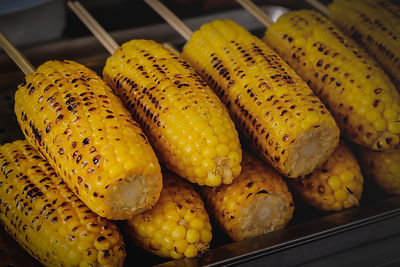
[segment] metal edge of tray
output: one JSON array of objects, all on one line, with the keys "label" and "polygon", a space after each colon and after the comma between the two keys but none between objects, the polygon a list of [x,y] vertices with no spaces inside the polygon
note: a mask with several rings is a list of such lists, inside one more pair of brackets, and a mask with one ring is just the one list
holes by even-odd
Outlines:
[{"label": "metal edge of tray", "polygon": [[[256,262],[260,263],[277,262],[273,255],[280,254],[279,262],[281,266],[290,266],[303,263],[314,259],[318,257],[323,257],[336,252],[355,247],[360,245],[400,234],[400,196],[385,199],[372,203],[318,218],[298,224],[290,226],[285,229],[273,232],[256,237],[232,243],[219,247],[213,249],[201,258],[174,260],[159,264],[160,267],[177,266],[223,266],[238,265],[249,266]],[[300,247],[297,252],[304,252],[306,244],[313,248],[310,253],[296,253],[296,249]],[[292,256],[285,258],[285,254]]]}]

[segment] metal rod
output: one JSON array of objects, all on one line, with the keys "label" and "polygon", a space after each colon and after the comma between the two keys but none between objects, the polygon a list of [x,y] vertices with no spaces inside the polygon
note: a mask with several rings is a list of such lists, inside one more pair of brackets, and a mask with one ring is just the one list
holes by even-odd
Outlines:
[{"label": "metal rod", "polygon": [[0,45],[23,72],[26,76],[33,73],[35,69],[31,63],[26,59],[10,41],[0,32]]},{"label": "metal rod", "polygon": [[250,0],[236,0],[236,1],[252,14],[267,28],[268,28],[274,23],[272,19],[262,10],[257,6]]},{"label": "metal rod", "polygon": [[329,15],[330,13],[328,8],[323,4],[317,0],[305,0],[305,1],[321,13],[327,17],[329,17]]},{"label": "metal rod", "polygon": [[97,39],[107,50],[112,55],[119,46],[115,41],[104,29],[88,11],[81,5],[79,1],[68,1],[67,4],[71,9],[87,27]]},{"label": "metal rod", "polygon": [[143,0],[150,6],[162,17],[187,41],[189,41],[193,33],[176,15],[167,8],[164,4],[157,0]]}]

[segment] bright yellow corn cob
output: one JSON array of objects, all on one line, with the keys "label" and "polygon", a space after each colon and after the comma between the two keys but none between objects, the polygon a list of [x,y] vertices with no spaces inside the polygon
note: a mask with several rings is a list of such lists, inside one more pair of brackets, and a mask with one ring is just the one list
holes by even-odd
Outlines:
[{"label": "bright yellow corn cob", "polygon": [[399,91],[400,89],[400,7],[395,5],[389,1],[383,0],[334,0],[328,7],[330,14],[330,18],[346,33],[355,39],[382,67],[388,74]]},{"label": "bright yellow corn cob", "polygon": [[118,98],[106,84],[92,71],[77,63],[70,61],[48,61],[39,67],[32,75],[28,75],[24,83],[20,85],[15,97],[15,111],[21,127],[29,143],[38,149],[41,154],[45,156],[57,173],[82,200],[91,209],[101,216],[113,219],[125,219],[142,212],[152,207],[159,197],[162,185],[161,170],[157,159],[145,135]]},{"label": "bright yellow corn cob", "polygon": [[278,172],[260,160],[252,156],[248,152],[243,152],[243,169],[241,174],[232,184],[214,188],[207,187],[201,188],[201,193],[205,196],[206,206],[224,231],[235,241],[241,240],[284,228],[291,219],[294,211],[294,206],[291,195],[285,182]]},{"label": "bright yellow corn cob", "polygon": [[283,174],[289,177],[299,177],[310,173],[317,167],[321,166],[333,152],[338,143],[339,131],[331,115],[319,99],[313,94],[311,90],[282,59],[259,39],[237,24],[229,20],[218,20],[205,24],[193,34],[190,41],[185,45],[182,56],[190,62],[204,77],[214,89],[228,108],[236,125],[258,150],[260,155]]},{"label": "bright yellow corn cob", "polygon": [[163,172],[164,183],[159,200],[153,208],[145,213],[127,220],[126,225],[127,230],[138,245],[151,252],[162,257],[178,259],[184,257],[196,257],[208,251],[210,242],[212,238],[211,227],[210,221],[202,200],[191,184],[182,179],[171,172]]},{"label": "bright yellow corn cob", "polygon": [[388,149],[399,145],[400,137],[400,96],[388,77],[373,59],[368,56],[353,40],[347,37],[330,21],[313,10],[301,10],[290,12],[280,17],[277,22],[268,29],[263,39],[282,56],[304,80],[308,81],[312,89],[325,103],[331,111],[344,135],[353,142],[377,150]]},{"label": "bright yellow corn cob", "polygon": [[395,194],[400,195],[400,149],[396,149],[385,151],[373,151],[366,148],[361,147],[357,147],[357,153],[356,155],[360,162],[361,168],[365,177],[370,179],[386,192],[390,194]]},{"label": "bright yellow corn cob", "polygon": [[322,210],[329,211],[337,211],[349,208],[354,206],[358,206],[362,195],[364,180],[358,163],[351,150],[345,144],[341,142],[333,154],[322,168],[316,171],[309,177],[289,181],[290,188],[294,191],[295,195],[310,205]]},{"label": "bright yellow corn cob", "polygon": [[116,225],[92,212],[67,186],[61,178],[57,176],[50,164],[40,156],[39,152],[25,141],[17,141],[0,146],[0,219],[1,223],[23,248],[43,264],[47,266],[122,266],[125,258],[125,249],[122,237]]},{"label": "bright yellow corn cob", "polygon": [[184,61],[171,51],[151,40],[132,40],[122,45],[107,61],[104,71],[104,79],[111,85],[146,133],[161,161],[166,163],[167,168],[194,183],[211,186],[217,186],[223,183],[230,184],[234,178],[240,174],[241,150],[237,132],[227,110],[213,91],[209,88],[198,74]]}]

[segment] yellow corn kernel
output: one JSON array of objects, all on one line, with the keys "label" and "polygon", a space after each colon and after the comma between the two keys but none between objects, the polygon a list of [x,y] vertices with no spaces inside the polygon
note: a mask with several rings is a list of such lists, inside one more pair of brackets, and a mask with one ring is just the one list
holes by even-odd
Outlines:
[{"label": "yellow corn kernel", "polygon": [[[171,172],[168,171],[163,174],[163,188],[159,199],[156,205],[150,210],[140,215],[134,217],[126,221],[125,227],[137,244],[150,252],[160,256],[177,259],[184,257],[194,257],[206,252],[209,248],[212,237],[210,221],[202,200],[193,187],[193,186]],[[152,229],[150,234],[141,229]]]},{"label": "yellow corn kernel", "polygon": [[[0,205],[0,222],[22,247],[45,266],[63,265],[68,266],[96,266],[106,262],[113,262],[114,266],[123,266],[124,260],[126,256],[122,237],[116,225],[92,212],[67,186],[55,173],[51,166],[34,147],[30,146],[27,141],[17,141],[0,146],[0,200],[8,205]],[[114,254],[114,250],[121,251],[118,255]]]},{"label": "yellow corn kernel", "polygon": [[[209,212],[214,214],[216,220],[225,232],[234,240],[241,240],[284,228],[291,218],[294,210],[292,197],[285,182],[278,172],[247,152],[243,152],[242,172],[231,184],[222,186],[217,188],[203,187],[199,188],[204,196],[209,208]],[[200,231],[200,240],[209,240],[211,237],[210,226]],[[190,216],[190,226],[195,229],[199,229],[203,224],[199,222],[197,217]]]},{"label": "yellow corn kernel", "polygon": [[341,142],[333,154],[328,160],[325,165],[316,171],[309,177],[301,178],[296,181],[289,181],[289,185],[297,196],[304,202],[321,210],[333,211],[337,211],[359,205],[363,190],[363,184],[364,180],[357,160],[349,148],[342,142]]},{"label": "yellow corn kernel", "polygon": [[[33,74],[26,76],[24,83],[19,86],[15,96],[15,111],[19,123],[28,142],[44,155],[56,172],[90,209],[101,216],[112,219],[127,219],[152,207],[158,199],[161,190],[162,182],[160,166],[153,150],[139,126],[112,91],[94,72],[79,64],[71,61],[48,61],[37,68]],[[138,156],[129,156],[132,150],[137,151]],[[151,171],[144,172],[147,166],[152,166]],[[127,165],[123,164],[127,160],[132,161]]]},{"label": "yellow corn kernel", "polygon": [[[343,135],[353,142],[375,150],[384,150],[396,147],[399,143],[387,143],[385,137],[388,133],[400,136],[400,126],[395,126],[400,117],[398,113],[394,114],[400,107],[400,95],[388,76],[374,60],[353,40],[347,36],[332,22],[319,13],[312,10],[298,10],[282,15],[275,24],[268,28],[263,40],[280,54],[300,76],[309,83],[315,94],[320,97],[329,108],[340,128]],[[353,10],[349,9],[346,13],[353,15]],[[351,27],[346,20],[339,19],[344,23]],[[370,27],[364,29],[369,32],[364,37],[369,36]],[[349,3],[353,1],[334,0]],[[398,73],[398,68],[391,68]],[[355,18],[361,14],[354,14]],[[359,28],[356,26],[351,23],[352,27]],[[357,4],[362,1],[356,0]]]},{"label": "yellow corn kernel", "polygon": [[[286,176],[294,178],[308,174],[324,163],[333,152],[339,141],[339,130],[334,120],[324,105],[312,92],[306,83],[271,49],[259,39],[231,20],[216,20],[210,23],[203,24],[199,30],[193,33],[190,40],[184,47],[182,56],[200,72],[203,77],[219,96],[229,110],[232,118],[243,135],[250,139],[262,158]],[[236,158],[232,156],[231,162]],[[225,142],[230,147],[229,142]]]},{"label": "yellow corn kernel", "polygon": [[360,147],[357,147],[357,156],[360,162],[360,165],[364,172],[366,177],[377,184],[382,189],[389,194],[393,194],[400,195],[400,149],[396,149],[385,151],[380,152]]},{"label": "yellow corn kernel", "polygon": [[188,258],[192,257],[196,257],[198,254],[198,250],[193,244],[189,244],[184,253],[185,257],[189,257]]},{"label": "yellow corn kernel", "polygon": [[339,0],[335,0],[328,6],[330,15],[329,16],[343,31],[354,38],[383,68],[389,75],[396,87],[400,89],[400,78],[397,76],[400,71],[400,62],[396,59],[400,58],[400,53],[398,47],[398,41],[400,37],[400,32],[397,26],[400,25],[400,21],[399,17],[395,12],[399,13],[399,7],[387,0],[359,0],[353,1]]},{"label": "yellow corn kernel", "polygon": [[[133,116],[141,125],[149,138],[161,161],[165,163],[167,168],[192,182],[202,185],[217,186],[223,183],[231,183],[234,178],[232,171],[227,171],[238,166],[241,162],[222,161],[218,158],[226,158],[229,153],[233,152],[241,154],[241,150],[237,131],[225,107],[215,94],[189,64],[161,45],[151,40],[133,40],[124,44],[109,58],[103,71],[104,79],[111,85],[115,92],[122,100]],[[230,147],[222,145],[217,152],[218,146],[222,144],[218,139],[219,135],[230,136],[223,143],[235,144]],[[218,179],[207,179],[212,172]]]}]

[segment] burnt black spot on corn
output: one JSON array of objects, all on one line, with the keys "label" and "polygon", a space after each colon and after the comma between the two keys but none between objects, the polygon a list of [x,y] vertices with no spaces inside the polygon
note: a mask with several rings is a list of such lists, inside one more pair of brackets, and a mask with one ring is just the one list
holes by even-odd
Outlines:
[{"label": "burnt black spot on corn", "polygon": [[[139,126],[132,118],[130,114],[108,86],[92,71],[77,63],[69,61],[49,61],[40,66],[32,75],[27,76],[25,85],[20,85],[15,97],[15,110],[19,122],[28,142],[39,150],[68,185],[93,211],[102,216],[114,219],[124,219],[148,209],[153,206],[158,199],[162,184],[160,167],[155,154]],[[92,197],[95,191],[101,192],[98,197]],[[34,87],[34,91],[30,93],[29,84]],[[111,118],[108,111],[112,111],[115,116]],[[82,104],[88,101],[92,104],[88,105]],[[80,182],[79,177],[83,178],[85,182]],[[53,103],[58,103],[56,109]]]},{"label": "burnt black spot on corn", "polygon": [[[116,225],[91,211],[87,212],[88,208],[67,186],[55,173],[46,160],[42,158],[38,152],[25,141],[17,141],[0,146],[0,222],[22,247],[45,266],[122,266],[126,255],[123,239]],[[101,253],[108,253],[108,258],[100,257]],[[97,240],[101,237],[105,238],[101,243]],[[88,227],[95,224],[95,227]]]},{"label": "burnt black spot on corn", "polygon": [[234,180],[232,184],[228,185],[223,185],[217,188],[204,187],[200,188],[201,193],[204,197],[209,213],[213,215],[218,223],[227,234],[235,241],[253,237],[284,228],[292,218],[294,209],[292,196],[282,176],[273,168],[246,152],[244,151],[242,165],[243,166],[241,175]]},{"label": "burnt black spot on corn", "polygon": [[208,251],[212,237],[212,227],[202,199],[193,186],[193,185],[171,172],[167,171],[163,173],[163,188],[158,202],[151,210],[127,220],[125,226],[135,242],[140,246],[154,254],[164,257],[176,259],[184,257],[196,257],[200,256]]},{"label": "burnt black spot on corn", "polygon": [[189,64],[175,54],[154,41],[148,40],[132,40],[121,46],[107,61],[104,71],[104,79],[110,84],[145,131],[161,161],[165,162],[168,168],[183,177],[201,185],[217,186],[223,183],[230,183],[240,172],[241,150],[237,132],[228,112],[221,101]]},{"label": "burnt black spot on corn", "polygon": [[231,116],[235,122],[238,129],[250,140],[263,158],[285,175],[289,177],[298,177],[309,173],[326,161],[338,143],[339,131],[334,120],[328,111],[307,85],[277,54],[258,38],[252,35],[242,27],[229,20],[218,20],[205,24],[193,34],[191,40],[185,45],[182,56],[195,66],[205,79],[214,89],[229,109]]},{"label": "burnt black spot on corn", "polygon": [[357,160],[350,149],[342,142],[341,142],[335,151],[322,168],[315,171],[311,176],[289,181],[289,186],[297,197],[304,202],[321,210],[330,211],[338,211],[359,205],[363,190],[364,179],[359,165]]},{"label": "burnt black spot on corn", "polygon": [[[400,96],[390,79],[373,59],[351,39],[344,34],[330,21],[315,11],[307,10],[299,10],[282,15],[278,21],[267,30],[264,41],[277,51],[303,79],[310,82],[310,86],[329,108],[336,120],[343,134],[352,141],[375,150],[382,150],[399,146],[400,140]],[[291,55],[300,49],[304,54],[297,53],[294,59]],[[388,137],[393,141],[389,144],[385,142]],[[289,35],[293,39],[290,43],[288,39]]]},{"label": "burnt black spot on corn", "polygon": [[330,13],[330,18],[347,34],[357,41],[382,67],[389,75],[399,92],[400,89],[400,8],[389,1],[383,0],[358,0],[354,1],[344,0],[335,0],[328,6]]}]

